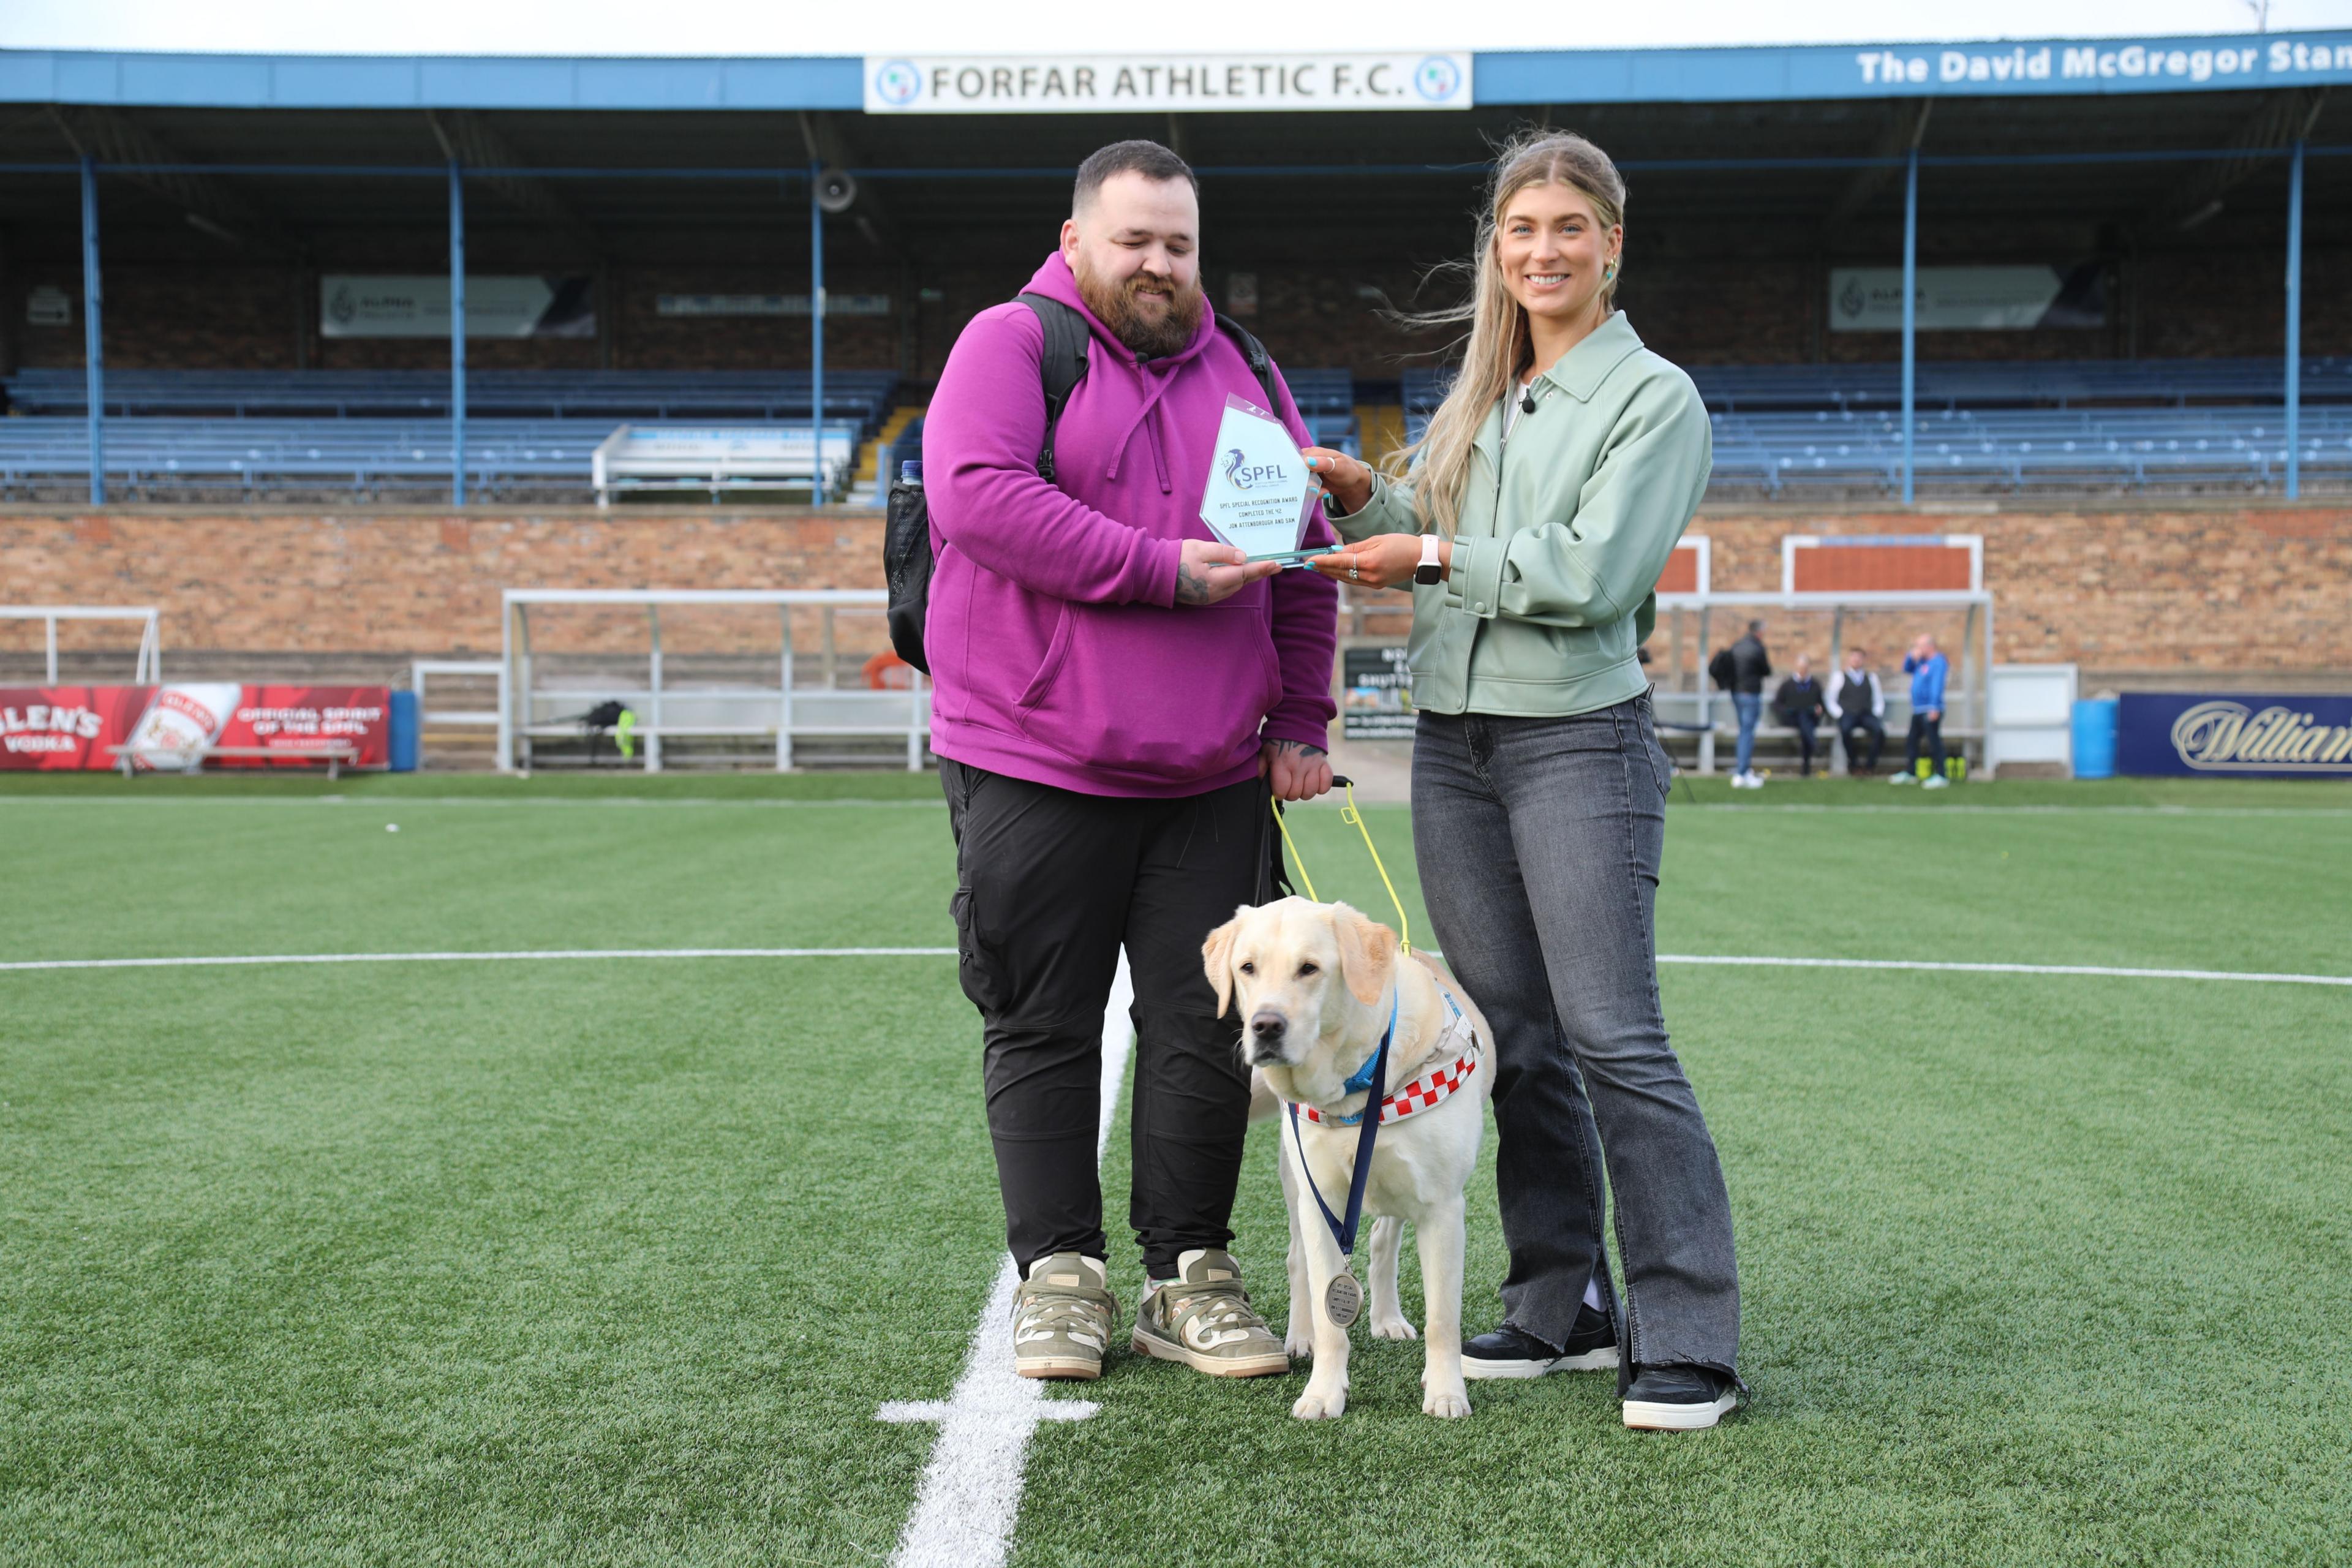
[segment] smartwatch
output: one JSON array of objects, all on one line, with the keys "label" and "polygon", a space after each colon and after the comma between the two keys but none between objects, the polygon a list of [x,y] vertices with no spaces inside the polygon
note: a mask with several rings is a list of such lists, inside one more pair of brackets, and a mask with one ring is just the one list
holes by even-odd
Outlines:
[{"label": "smartwatch", "polygon": [[1421,556],[1413,575],[1414,583],[1423,585],[1434,585],[1442,580],[1443,567],[1439,555],[1439,536],[1433,533],[1423,535]]}]

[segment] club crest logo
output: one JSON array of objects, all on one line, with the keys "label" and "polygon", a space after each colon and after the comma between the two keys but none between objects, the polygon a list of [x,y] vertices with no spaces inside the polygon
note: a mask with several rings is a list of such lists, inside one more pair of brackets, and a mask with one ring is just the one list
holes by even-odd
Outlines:
[{"label": "club crest logo", "polygon": [[875,72],[874,86],[876,96],[884,102],[894,107],[905,107],[920,94],[922,83],[920,70],[909,61],[898,59],[885,63]]},{"label": "club crest logo", "polygon": [[1433,56],[1423,60],[1415,70],[1413,79],[1415,87],[1423,98],[1430,102],[1440,103],[1452,100],[1463,85],[1463,71],[1453,59],[1441,56]]}]

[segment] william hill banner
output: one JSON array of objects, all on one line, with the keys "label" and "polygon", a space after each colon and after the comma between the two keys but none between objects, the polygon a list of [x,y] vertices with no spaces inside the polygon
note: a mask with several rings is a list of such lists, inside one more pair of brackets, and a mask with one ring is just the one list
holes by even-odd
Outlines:
[{"label": "william hill banner", "polygon": [[[204,682],[160,686],[0,687],[0,769],[61,771],[117,768],[125,747],[139,771],[182,770],[208,762],[220,766],[268,767],[318,763],[329,748],[352,747],[358,755],[348,765],[382,768],[389,763],[389,688],[379,686],[271,686]],[[207,757],[212,747],[255,754]]]},{"label": "william hill banner", "polygon": [[2124,693],[2118,700],[2116,772],[2135,775],[2189,774],[2352,778],[2352,696]]}]

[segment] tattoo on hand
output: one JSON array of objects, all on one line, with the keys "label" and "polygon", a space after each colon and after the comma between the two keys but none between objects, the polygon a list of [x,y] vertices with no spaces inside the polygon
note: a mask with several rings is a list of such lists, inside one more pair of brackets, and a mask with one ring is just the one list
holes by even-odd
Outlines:
[{"label": "tattoo on hand", "polygon": [[1205,578],[1197,574],[1192,563],[1180,561],[1174,594],[1175,603],[1181,605],[1202,605],[1213,602],[1211,596],[1210,587]]},{"label": "tattoo on hand", "polygon": [[1324,749],[1293,740],[1276,739],[1269,742],[1276,750],[1291,753],[1319,757],[1327,754]]}]

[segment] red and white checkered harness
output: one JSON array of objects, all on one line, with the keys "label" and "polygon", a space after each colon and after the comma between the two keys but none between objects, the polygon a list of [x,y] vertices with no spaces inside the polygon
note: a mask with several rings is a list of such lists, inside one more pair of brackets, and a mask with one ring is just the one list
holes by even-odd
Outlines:
[{"label": "red and white checkered harness", "polygon": [[[1454,1015],[1444,1036],[1466,1037],[1466,1044],[1450,1064],[1434,1068],[1381,1100],[1380,1125],[1385,1127],[1415,1113],[1431,1109],[1459,1090],[1477,1068],[1478,1047],[1475,1032],[1453,998],[1440,991]],[[1292,1108],[1302,1118],[1322,1125],[1360,1125],[1362,1112],[1343,1116],[1327,1113],[1314,1107],[1294,1102]]]}]

